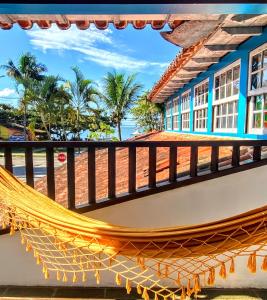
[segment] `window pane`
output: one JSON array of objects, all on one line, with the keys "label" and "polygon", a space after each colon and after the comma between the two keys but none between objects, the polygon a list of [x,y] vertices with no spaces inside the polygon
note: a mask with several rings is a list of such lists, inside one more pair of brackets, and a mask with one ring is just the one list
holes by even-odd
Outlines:
[{"label": "window pane", "polygon": [[263,101],[261,94],[260,96],[256,96],[255,99],[255,105],[254,109],[255,111],[263,109],[262,108],[262,99]]},{"label": "window pane", "polygon": [[263,67],[267,67],[267,48],[263,53]]},{"label": "window pane", "polygon": [[232,94],[232,84],[230,83],[226,85],[226,97],[230,97]]},{"label": "window pane", "polygon": [[260,113],[255,113],[253,117],[253,128],[261,128],[262,118],[262,114]]},{"label": "window pane", "polygon": [[259,73],[253,74],[251,77],[251,89],[254,90],[260,87],[260,71]]},{"label": "window pane", "polygon": [[261,66],[261,53],[259,53],[252,57],[252,72],[257,71]]},{"label": "window pane", "polygon": [[226,75],[224,72],[221,76],[221,85],[225,85],[226,81]]},{"label": "window pane", "polygon": [[222,120],[221,124],[221,128],[226,128],[226,117],[222,117],[222,119],[220,120]]},{"label": "window pane", "polygon": [[226,83],[230,83],[232,80],[232,69],[227,71],[226,79]]},{"label": "window pane", "polygon": [[262,83],[262,87],[266,87],[267,85],[267,70],[266,68],[263,72]]},{"label": "window pane", "polygon": [[220,83],[219,77],[218,75],[215,79],[215,88],[218,88],[219,86],[219,81]]},{"label": "window pane", "polygon": [[229,102],[231,103],[228,103],[228,114],[232,114],[233,112],[233,107],[234,103],[233,102]]},{"label": "window pane", "polygon": [[225,115],[226,114],[227,104],[222,104],[222,115]]},{"label": "window pane", "polygon": [[228,117],[227,122],[227,128],[232,128],[233,126],[233,115],[232,115]]},{"label": "window pane", "polygon": [[239,79],[240,75],[240,66],[239,65],[235,67],[234,66],[233,73],[233,79],[234,81],[238,79]]},{"label": "window pane", "polygon": [[220,87],[220,99],[226,98],[225,97],[225,86],[221,86],[223,87]]},{"label": "window pane", "polygon": [[264,128],[267,128],[267,112],[264,112]]},{"label": "window pane", "polygon": [[215,100],[219,100],[219,89],[218,87],[215,91]]}]

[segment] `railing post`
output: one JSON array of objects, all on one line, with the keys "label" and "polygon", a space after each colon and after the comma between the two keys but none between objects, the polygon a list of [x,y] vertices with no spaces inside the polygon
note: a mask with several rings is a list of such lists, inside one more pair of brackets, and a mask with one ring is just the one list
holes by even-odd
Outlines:
[{"label": "railing post", "polygon": [[33,155],[32,148],[26,148],[25,151],[25,159],[26,177],[26,182],[29,186],[34,187],[34,178],[33,161]]},{"label": "railing post", "polygon": [[233,146],[232,155],[232,166],[235,167],[239,166],[240,162],[240,145],[235,145]]},{"label": "railing post", "polygon": [[190,157],[190,175],[191,177],[195,177],[197,176],[197,172],[198,156],[198,146],[194,145],[191,146]]},{"label": "railing post", "polygon": [[108,149],[108,198],[115,198],[116,194],[116,150],[114,146],[109,146]]},{"label": "railing post", "polygon": [[171,182],[175,182],[177,178],[177,146],[173,146],[172,144],[169,149],[169,181]]},{"label": "railing post", "polygon": [[6,169],[11,173],[13,173],[13,168],[12,155],[12,151],[11,147],[7,147],[4,149],[5,165],[5,169]]},{"label": "railing post", "polygon": [[88,146],[88,201],[90,205],[92,205],[96,203],[96,179],[95,160],[95,147],[90,146],[89,148]]},{"label": "railing post", "polygon": [[219,148],[216,144],[216,146],[212,146],[211,159],[211,171],[213,172],[217,172],[218,170],[218,162],[219,152]]},{"label": "railing post", "polygon": [[75,207],[75,149],[73,148],[67,148],[67,173],[68,191],[68,208],[70,209],[74,209]]},{"label": "railing post", "polygon": [[254,146],[253,149],[253,161],[260,161],[261,159],[261,146]]},{"label": "railing post", "polygon": [[156,186],[156,146],[152,145],[150,146],[149,147],[149,184],[149,188],[155,188]]},{"label": "railing post", "polygon": [[53,147],[50,147],[46,148],[46,157],[47,175],[47,191],[48,197],[54,200],[55,200],[55,181],[54,162],[54,149]]},{"label": "railing post", "polygon": [[135,193],[136,191],[136,147],[131,145],[129,147],[129,158],[128,175],[128,192],[131,193]]}]

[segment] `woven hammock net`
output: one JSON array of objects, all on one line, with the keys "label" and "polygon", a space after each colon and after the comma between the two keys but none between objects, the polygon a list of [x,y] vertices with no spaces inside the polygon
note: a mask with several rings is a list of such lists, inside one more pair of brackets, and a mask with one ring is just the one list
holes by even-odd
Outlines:
[{"label": "woven hammock net", "polygon": [[99,284],[104,270],[114,273],[114,282],[119,286],[125,286],[127,294],[135,287],[144,300],[153,299],[184,299],[188,296],[197,295],[203,287],[215,285],[216,275],[226,279],[229,273],[235,273],[235,257],[240,256],[247,256],[247,266],[252,273],[256,273],[257,259],[262,260],[261,270],[267,271],[267,244],[266,219],[267,207],[263,207],[231,218],[211,223],[192,226],[155,229],[138,229],[112,225],[69,211],[8,173],[5,169],[0,167],[0,216],[3,228],[10,227],[10,235],[14,234],[17,229],[20,233],[22,245],[24,243],[27,251],[32,251],[44,274],[44,278],[55,277],[58,281],[69,282],[85,282]]}]

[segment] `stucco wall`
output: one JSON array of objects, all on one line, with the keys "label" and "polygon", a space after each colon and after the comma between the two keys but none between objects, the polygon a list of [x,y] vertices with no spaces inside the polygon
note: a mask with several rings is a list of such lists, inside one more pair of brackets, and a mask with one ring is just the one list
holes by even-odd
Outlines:
[{"label": "stucco wall", "polygon": [[[88,213],[92,217],[98,218],[105,221],[127,226],[150,227],[170,226],[177,225],[193,224],[215,220],[219,218],[223,218],[262,206],[266,203],[266,188],[267,166],[200,183],[155,195],[131,201],[118,205]],[[25,249],[21,244],[19,236],[17,233],[14,238],[8,235],[0,236],[0,285],[64,285],[62,282],[58,283],[53,277],[47,281],[43,278],[40,266],[37,266],[31,252],[26,254]],[[229,275],[228,280],[224,281],[218,278],[216,285],[219,287],[250,287],[267,288],[266,273],[260,271],[260,264],[258,273],[254,275],[250,274],[246,268],[246,260],[242,258],[236,260],[236,273]],[[114,277],[108,273],[101,275],[101,286],[114,286]],[[95,286],[95,280],[92,275],[86,285]]]}]

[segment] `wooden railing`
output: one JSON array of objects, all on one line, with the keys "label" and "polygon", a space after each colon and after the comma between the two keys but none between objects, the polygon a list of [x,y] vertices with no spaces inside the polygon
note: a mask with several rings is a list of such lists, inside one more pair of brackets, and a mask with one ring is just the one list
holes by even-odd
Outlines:
[{"label": "wooden railing", "polygon": [[[120,142],[0,142],[0,151],[2,150],[4,157],[4,166],[8,171],[13,172],[13,153],[23,151],[25,154],[25,166],[26,180],[27,184],[33,187],[35,186],[33,153],[37,149],[45,151],[46,160],[47,194],[51,199],[56,199],[56,191],[55,168],[54,154],[56,149],[66,149],[67,159],[66,163],[67,173],[67,208],[80,212],[84,212],[133,199],[202,181],[218,177],[256,167],[266,164],[267,160],[262,151],[267,145],[267,140],[239,140],[205,141],[142,141]],[[76,191],[75,180],[75,168],[78,149],[82,149],[82,153],[87,156],[88,198],[85,204],[77,206],[75,200]],[[107,197],[103,199],[97,199],[96,188],[96,172],[98,165],[96,158],[96,153],[101,149],[107,149]],[[116,165],[120,164],[116,154],[118,149],[128,149],[128,185],[127,190],[123,193],[116,193]],[[148,184],[137,187],[137,150],[140,148],[148,148]],[[168,178],[165,180],[157,180],[157,148],[168,148]],[[188,171],[177,172],[177,157],[179,160],[179,148],[190,148],[190,162]],[[198,154],[201,147],[209,147],[210,151],[210,160],[203,165],[199,164]],[[227,159],[219,157],[219,151],[222,147],[231,147],[231,157],[226,169],[224,163]],[[247,147],[249,155],[242,159],[241,151],[243,147]]]}]

